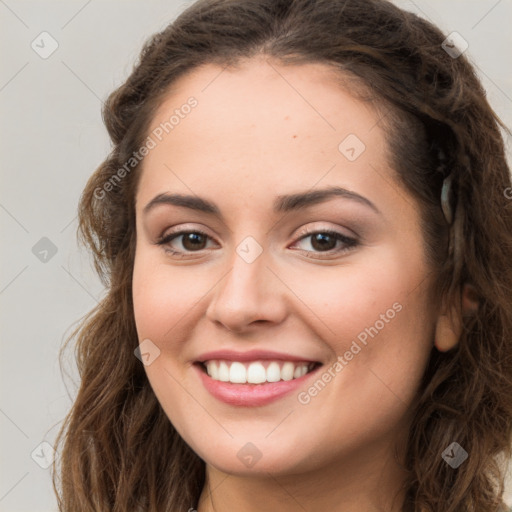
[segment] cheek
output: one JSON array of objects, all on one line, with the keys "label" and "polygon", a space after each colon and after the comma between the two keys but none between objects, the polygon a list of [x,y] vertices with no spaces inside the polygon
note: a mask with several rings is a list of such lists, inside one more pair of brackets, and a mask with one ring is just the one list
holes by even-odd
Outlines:
[{"label": "cheek", "polygon": [[410,403],[421,379],[432,348],[434,324],[430,311],[428,288],[430,282],[427,269],[423,266],[420,251],[415,255],[405,254],[395,246],[375,254],[359,266],[316,269],[303,278],[293,287],[294,291],[315,315],[308,312],[301,318],[311,317],[310,328],[330,346],[334,361],[342,357],[331,391],[335,394],[359,396],[366,409],[369,404],[380,409],[379,401],[399,401]]},{"label": "cheek", "polygon": [[367,251],[364,256],[355,258],[345,265],[333,266],[311,266],[307,271],[282,267],[279,272],[283,279],[300,301],[295,301],[296,305],[304,303],[302,319],[309,319],[322,336],[330,340],[337,353],[344,351],[347,339],[356,339],[359,334],[362,341],[373,326],[383,333],[392,325],[394,330],[398,329],[413,330],[427,320],[428,297],[424,293],[429,282],[426,268],[422,265],[421,252],[404,254],[399,247],[390,245]]},{"label": "cheek", "polygon": [[197,278],[192,266],[184,267],[173,267],[162,262],[162,257],[158,259],[142,250],[137,253],[135,260],[132,285],[133,295],[134,315],[139,339],[148,338],[158,340],[159,345],[172,334],[175,325],[179,326],[180,319],[186,319],[199,299],[205,295],[211,286],[203,280]]}]

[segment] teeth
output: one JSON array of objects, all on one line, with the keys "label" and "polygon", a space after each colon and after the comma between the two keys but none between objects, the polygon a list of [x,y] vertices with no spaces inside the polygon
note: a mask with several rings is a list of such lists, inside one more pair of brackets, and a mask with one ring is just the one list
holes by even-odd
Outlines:
[{"label": "teeth", "polygon": [[[265,382],[267,378],[266,371],[264,367],[261,363],[256,362],[249,365],[247,372],[247,381],[250,383],[256,384],[260,383]],[[234,366],[235,362],[232,366]]]},{"label": "teeth", "polygon": [[[303,375],[304,375],[303,370],[303,368],[299,366],[296,366],[294,372],[293,377],[294,379],[299,378]],[[306,371],[307,373],[307,369],[306,367]]]},{"label": "teeth", "polygon": [[315,363],[302,363],[270,361],[258,361],[247,363],[227,361],[218,361],[212,360],[204,363],[206,367],[208,375],[215,380],[224,382],[239,383],[260,384],[266,382],[277,382],[281,380],[287,381],[299,378],[308,373],[313,367]]},{"label": "teeth", "polygon": [[[223,361],[221,361],[219,365],[218,376],[218,380],[225,382],[229,382],[229,368],[227,364]],[[209,373],[212,378],[216,378],[211,374]]]},{"label": "teeth", "polygon": [[233,383],[247,383],[247,373],[245,368],[243,364],[239,362],[232,362],[229,373],[229,381]]},{"label": "teeth", "polygon": [[289,362],[286,362],[281,370],[281,378],[286,381],[292,380],[293,379],[295,367],[294,367],[293,363]]},{"label": "teeth", "polygon": [[281,380],[281,373],[279,364],[276,362],[271,362],[267,368],[266,373],[266,378],[267,382],[276,382],[280,380]]}]

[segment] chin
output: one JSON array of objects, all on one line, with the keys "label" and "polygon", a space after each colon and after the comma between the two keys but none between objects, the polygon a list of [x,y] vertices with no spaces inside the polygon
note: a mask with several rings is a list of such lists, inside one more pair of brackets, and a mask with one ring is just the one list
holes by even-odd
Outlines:
[{"label": "chin", "polygon": [[216,444],[214,452],[211,445],[190,445],[193,449],[204,462],[222,472],[235,475],[258,475],[265,476],[269,473],[277,476],[296,473],[315,469],[314,458],[306,452],[297,449],[297,445],[292,443],[288,447],[279,442],[274,442],[270,440],[240,441],[236,439],[231,439],[223,443]]}]

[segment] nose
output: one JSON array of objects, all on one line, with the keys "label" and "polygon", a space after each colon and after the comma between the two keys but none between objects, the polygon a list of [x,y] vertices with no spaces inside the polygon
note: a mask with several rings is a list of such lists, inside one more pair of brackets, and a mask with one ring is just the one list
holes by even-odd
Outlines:
[{"label": "nose", "polygon": [[230,261],[231,267],[214,288],[211,301],[207,309],[206,316],[217,325],[221,325],[228,330],[239,333],[249,330],[257,324],[266,323],[270,325],[282,322],[286,316],[286,287],[280,279],[276,272],[269,267],[269,259],[264,251],[257,259],[249,263],[236,252]]}]

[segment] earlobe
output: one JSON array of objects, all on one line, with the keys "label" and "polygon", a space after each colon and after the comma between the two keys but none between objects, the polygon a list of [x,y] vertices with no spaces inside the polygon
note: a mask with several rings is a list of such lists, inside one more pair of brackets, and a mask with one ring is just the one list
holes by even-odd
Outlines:
[{"label": "earlobe", "polygon": [[455,347],[459,341],[462,331],[462,315],[471,314],[475,313],[478,309],[479,305],[478,296],[474,287],[469,284],[465,284],[461,299],[460,306],[451,308],[449,313],[441,314],[438,319],[435,332],[435,346],[441,352],[445,352]]},{"label": "earlobe", "polygon": [[456,315],[452,314],[451,316],[447,315],[441,315],[438,319],[436,326],[435,337],[435,347],[441,352],[445,352],[455,347],[460,339],[461,331],[461,323],[460,318]]}]

